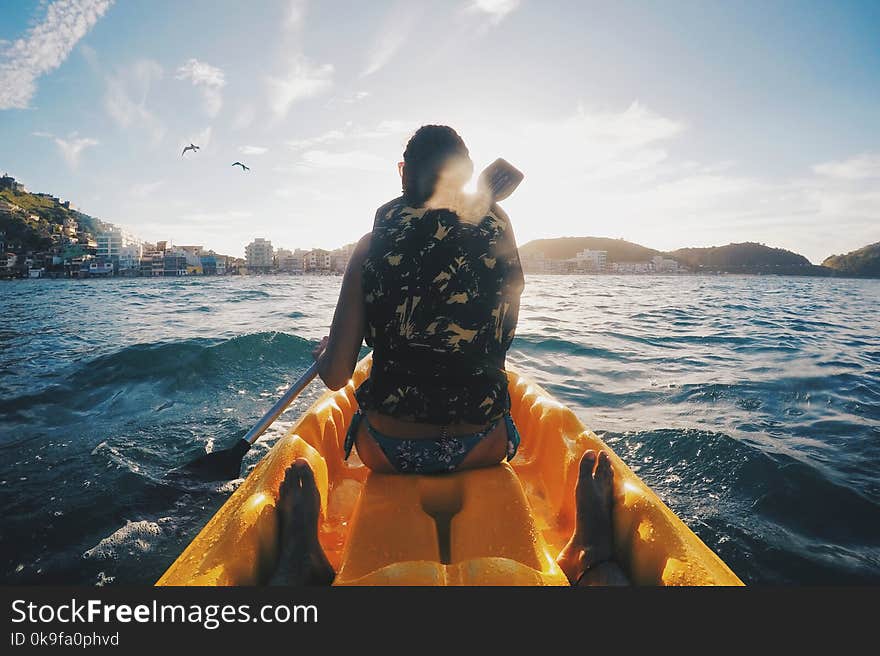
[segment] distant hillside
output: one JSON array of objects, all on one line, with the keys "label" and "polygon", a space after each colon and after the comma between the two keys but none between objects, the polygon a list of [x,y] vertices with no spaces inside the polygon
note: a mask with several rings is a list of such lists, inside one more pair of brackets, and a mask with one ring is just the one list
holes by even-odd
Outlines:
[{"label": "distant hillside", "polygon": [[880,277],[880,241],[844,255],[832,255],[822,262],[822,266],[830,268],[839,274],[855,276]]},{"label": "distant hillside", "polygon": [[6,244],[13,244],[25,251],[32,250],[39,251],[47,248],[52,244],[51,235],[56,228],[64,225],[65,219],[70,218],[76,220],[81,230],[94,238],[100,232],[108,228],[108,224],[74,209],[70,209],[57,199],[49,196],[3,188],[0,192],[0,231],[4,231]]},{"label": "distant hillside", "polygon": [[565,259],[574,258],[577,253],[586,249],[608,251],[608,262],[638,262],[650,260],[653,256],[661,254],[659,251],[620,239],[596,237],[564,237],[560,238],[532,240],[519,248],[520,257],[537,255],[541,253],[548,259]]},{"label": "distant hillside", "polygon": [[682,248],[666,254],[695,271],[714,271],[732,273],[770,273],[794,275],[830,275],[831,272],[810,263],[808,259],[801,255],[784,249],[772,248],[762,244],[747,242],[717,247],[701,248]]},{"label": "distant hillside", "polygon": [[709,248],[684,248],[669,252],[663,252],[620,239],[593,237],[565,237],[552,239],[541,239],[528,242],[519,249],[521,257],[543,254],[546,258],[558,260],[573,258],[583,249],[608,251],[608,262],[645,262],[658,255],[673,259],[694,272],[715,272],[761,274],[806,275],[831,276],[835,272],[824,266],[813,266],[806,257],[784,249],[772,248],[762,244],[749,242]]}]

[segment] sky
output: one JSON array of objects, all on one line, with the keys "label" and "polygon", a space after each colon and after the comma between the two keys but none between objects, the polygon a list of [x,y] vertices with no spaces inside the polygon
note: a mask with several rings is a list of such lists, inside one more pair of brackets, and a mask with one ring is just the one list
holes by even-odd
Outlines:
[{"label": "sky", "polygon": [[[562,235],[619,237],[661,250],[752,241],[799,252],[815,262],[880,240],[880,2],[731,2],[506,0],[388,1],[281,0],[235,1],[4,0],[0,5],[0,167],[34,191],[50,192],[149,241],[197,244],[238,257],[255,237],[269,238],[276,248],[335,248],[369,232],[376,208],[400,193],[397,165],[411,132],[425,123],[452,125],[466,141],[478,171],[500,155],[527,175],[519,189],[504,203],[519,242]],[[181,156],[182,147],[192,142],[201,150]]]}]

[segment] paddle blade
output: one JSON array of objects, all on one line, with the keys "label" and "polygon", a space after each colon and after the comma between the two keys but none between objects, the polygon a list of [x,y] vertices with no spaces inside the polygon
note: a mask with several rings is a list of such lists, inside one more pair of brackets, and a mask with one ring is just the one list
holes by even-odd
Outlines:
[{"label": "paddle blade", "polygon": [[208,453],[185,465],[181,469],[204,480],[234,479],[239,477],[243,458],[252,445],[245,440],[241,440],[235,445],[228,449]]}]

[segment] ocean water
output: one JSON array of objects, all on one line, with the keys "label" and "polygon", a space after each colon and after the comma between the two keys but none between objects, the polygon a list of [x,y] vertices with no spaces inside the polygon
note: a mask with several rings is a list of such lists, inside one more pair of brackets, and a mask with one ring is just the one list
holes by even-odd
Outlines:
[{"label": "ocean water", "polygon": [[[880,281],[770,277],[527,276],[518,333],[508,361],[544,386],[602,437],[675,512],[748,583],[880,584]],[[170,484],[163,474],[207,448],[232,445],[309,365],[312,344],[328,331],[341,279],[310,277],[238,277],[144,280],[16,281],[0,285],[0,581],[18,584],[70,583],[92,585],[154,582],[239,483]],[[249,470],[322,390],[314,383],[245,458]]]}]

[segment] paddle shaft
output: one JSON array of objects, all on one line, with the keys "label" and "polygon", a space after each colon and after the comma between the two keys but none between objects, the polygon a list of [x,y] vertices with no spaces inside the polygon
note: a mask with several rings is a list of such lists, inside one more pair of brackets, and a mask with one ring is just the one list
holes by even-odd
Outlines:
[{"label": "paddle shaft", "polygon": [[252,428],[242,439],[251,445],[264,433],[275,420],[309,384],[316,376],[318,372],[318,363],[314,362],[307,370],[285,393],[273,406]]}]

